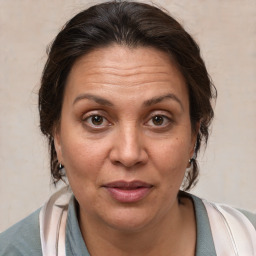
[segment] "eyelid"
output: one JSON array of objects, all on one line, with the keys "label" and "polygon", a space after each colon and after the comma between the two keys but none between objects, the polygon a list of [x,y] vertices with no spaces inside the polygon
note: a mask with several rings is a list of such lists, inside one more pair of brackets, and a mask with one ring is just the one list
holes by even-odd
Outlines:
[{"label": "eyelid", "polygon": [[[148,126],[153,126],[155,128],[161,128],[166,127],[170,124],[174,122],[173,118],[170,116],[172,116],[168,111],[158,110],[160,111],[155,111],[151,112],[146,120],[145,125]],[[162,125],[156,126],[158,125],[148,125],[146,124],[153,120],[151,119],[156,116],[160,116],[163,117],[163,118],[168,120],[168,124]]]},{"label": "eyelid", "polygon": [[[101,130],[108,127],[112,125],[111,123],[106,116],[106,115],[103,114],[98,111],[91,111],[89,112],[88,112],[84,115],[83,115],[81,119],[84,125],[88,128],[90,128],[94,130]],[[93,117],[94,116],[99,116],[103,118],[103,123],[107,122],[107,124],[102,124],[98,125],[90,124],[88,121],[89,119]]]},{"label": "eyelid", "polygon": [[85,119],[90,117],[93,116],[101,116],[107,119],[106,116],[106,115],[105,111],[99,110],[91,110],[87,111],[88,112],[82,114],[81,120],[85,120]]},{"label": "eyelid", "polygon": [[167,118],[171,120],[173,115],[168,111],[166,110],[155,110],[153,111],[149,114],[147,119],[150,119],[155,116],[162,116]]},{"label": "eyelid", "polygon": [[[168,121],[170,124],[171,120],[169,117],[168,117],[164,115],[155,115],[151,117],[146,123],[148,123],[153,120],[151,119],[156,116],[160,116],[164,119]],[[160,127],[166,126],[166,124],[164,125],[158,125],[160,126],[156,125],[153,125],[153,126],[161,128]]]}]

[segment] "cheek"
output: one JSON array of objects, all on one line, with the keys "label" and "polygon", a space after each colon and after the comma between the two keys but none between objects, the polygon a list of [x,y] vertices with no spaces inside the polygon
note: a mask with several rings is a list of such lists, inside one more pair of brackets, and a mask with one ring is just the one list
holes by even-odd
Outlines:
[{"label": "cheek", "polygon": [[66,169],[69,180],[84,177],[87,179],[90,177],[92,178],[97,176],[97,172],[103,160],[103,152],[99,149],[101,149],[100,145],[97,145],[97,143],[90,143],[90,141],[82,139],[79,135],[71,138],[63,138],[62,149],[63,161]]},{"label": "cheek", "polygon": [[186,139],[177,137],[173,139],[165,139],[167,140],[161,142],[157,147],[152,147],[150,148],[155,149],[151,151],[151,155],[154,156],[155,162],[156,163],[160,165],[165,166],[170,169],[179,171],[184,168],[185,171],[187,163],[189,160],[190,145]]},{"label": "cheek", "polygon": [[185,139],[181,137],[176,137],[173,139],[167,139],[161,142],[161,144],[154,148],[154,152],[151,151],[154,167],[158,170],[159,180],[160,181],[158,185],[161,190],[165,196],[165,200],[170,200],[169,196],[178,191],[182,183],[188,163],[189,157],[189,142],[188,144],[189,139]]},{"label": "cheek", "polygon": [[93,205],[96,203],[91,199],[95,199],[95,194],[97,185],[99,180],[102,163],[102,156],[98,145],[91,145],[90,143],[86,143],[80,140],[79,142],[74,140],[69,142],[67,139],[63,145],[63,157],[65,165],[66,172],[69,183],[80,205]]}]

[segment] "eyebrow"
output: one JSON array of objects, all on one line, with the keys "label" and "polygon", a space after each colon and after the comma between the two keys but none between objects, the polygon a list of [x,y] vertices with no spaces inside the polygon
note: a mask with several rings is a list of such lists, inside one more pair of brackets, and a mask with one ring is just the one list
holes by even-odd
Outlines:
[{"label": "eyebrow", "polygon": [[[184,109],[183,105],[181,101],[175,94],[170,93],[160,96],[154,97],[150,99],[145,101],[143,104],[143,106],[148,107],[154,105],[163,101],[167,99],[170,99],[175,101],[179,104],[183,111]],[[91,100],[94,101],[100,105],[107,106],[114,106],[114,104],[110,102],[110,101],[99,96],[94,95],[90,94],[82,94],[75,98],[74,102],[73,100],[73,105],[79,101],[85,99]]]},{"label": "eyebrow", "polygon": [[85,99],[91,100],[94,101],[99,104],[105,106],[114,106],[112,105],[114,104],[109,101],[101,97],[95,95],[89,94],[82,94],[75,98],[74,102],[73,100],[73,105],[79,101]]},{"label": "eyebrow", "polygon": [[143,105],[146,106],[151,106],[161,102],[167,99],[170,99],[175,101],[179,104],[183,111],[184,109],[183,105],[181,101],[175,94],[169,93],[170,94],[166,94],[161,96],[153,97],[153,98],[146,101],[145,101]]}]

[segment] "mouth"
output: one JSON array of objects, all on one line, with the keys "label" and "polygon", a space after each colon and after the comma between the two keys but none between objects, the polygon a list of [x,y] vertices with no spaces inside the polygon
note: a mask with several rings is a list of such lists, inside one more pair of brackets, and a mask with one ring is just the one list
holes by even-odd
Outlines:
[{"label": "mouth", "polygon": [[119,202],[126,203],[132,203],[137,202],[141,200],[147,196],[149,194],[153,187],[153,185],[140,181],[133,181],[129,182],[125,181],[116,181],[104,185],[103,187],[107,190],[110,196],[115,200]]}]

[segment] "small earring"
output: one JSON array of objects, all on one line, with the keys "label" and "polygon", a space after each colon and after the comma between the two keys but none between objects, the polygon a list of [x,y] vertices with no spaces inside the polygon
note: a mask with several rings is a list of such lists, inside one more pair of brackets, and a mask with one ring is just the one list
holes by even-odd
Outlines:
[{"label": "small earring", "polygon": [[64,168],[64,167],[60,162],[58,168],[60,170]]},{"label": "small earring", "polygon": [[193,156],[192,158],[190,158],[188,162],[189,162],[189,167],[187,168],[190,168],[192,164],[192,163],[194,160]]}]

